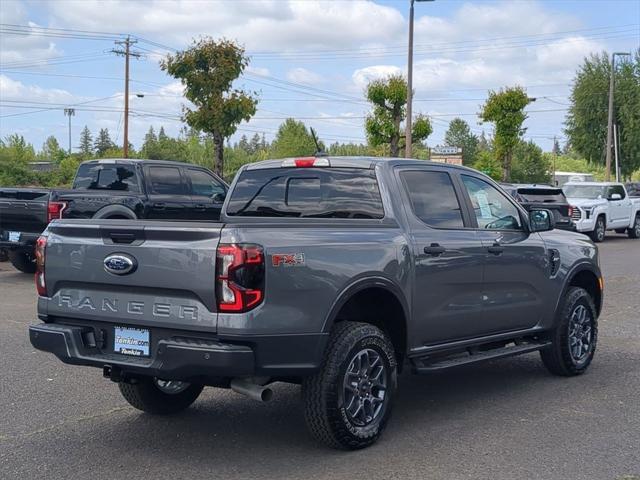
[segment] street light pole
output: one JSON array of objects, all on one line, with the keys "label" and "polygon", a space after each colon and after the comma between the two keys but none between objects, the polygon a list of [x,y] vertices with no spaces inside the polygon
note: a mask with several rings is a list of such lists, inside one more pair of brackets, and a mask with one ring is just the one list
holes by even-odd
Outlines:
[{"label": "street light pole", "polygon": [[610,182],[611,176],[611,171],[613,140],[613,119],[614,95],[615,59],[616,55],[621,56],[626,55],[630,55],[630,53],[624,52],[614,52],[612,55],[611,64],[610,79],[608,103],[607,141],[606,152],[606,165],[605,180]]},{"label": "street light pole", "polygon": [[414,23],[414,1],[435,1],[433,0],[410,0],[409,25],[408,59],[407,84],[407,102],[405,128],[405,157],[409,159],[412,155],[412,101],[413,93],[412,89],[413,79],[413,45]]},{"label": "street light pole", "polygon": [[71,138],[71,117],[75,115],[75,109],[71,108],[65,108],[64,111],[65,116],[69,116],[68,125],[68,142],[69,140],[68,148],[68,152],[70,156],[72,151]]}]

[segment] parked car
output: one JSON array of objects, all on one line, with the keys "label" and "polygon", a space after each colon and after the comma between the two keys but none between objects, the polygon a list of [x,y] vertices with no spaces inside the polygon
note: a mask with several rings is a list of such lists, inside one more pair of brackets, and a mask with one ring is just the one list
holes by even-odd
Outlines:
[{"label": "parked car", "polygon": [[266,161],[242,167],[229,190],[219,223],[63,219],[52,222],[37,243],[38,324],[28,329],[33,347],[52,353],[65,363],[96,367],[117,384],[124,398],[137,409],[158,415],[182,411],[195,401],[205,385],[229,388],[263,402],[272,397],[271,382],[280,381],[301,384],[306,423],[316,438],[335,448],[358,449],[377,441],[391,414],[399,373],[406,368],[419,375],[488,360],[539,351],[547,368],[554,374],[573,377],[586,371],[595,353],[603,284],[596,247],[585,235],[553,229],[553,215],[547,208],[526,211],[487,176],[465,167],[412,160],[350,157],[316,157]]},{"label": "parked car", "polygon": [[550,210],[554,214],[555,228],[574,231],[575,227],[571,218],[572,212],[572,208],[568,203],[566,198],[561,188],[553,187],[549,185],[529,184],[501,184],[502,187],[528,211],[534,210],[538,208],[545,208]]},{"label": "parked car", "polygon": [[567,199],[572,206],[572,218],[576,226],[577,231],[588,234],[594,242],[603,242],[606,230],[614,230],[618,233],[627,233],[629,237],[635,239],[640,238],[640,198],[630,198],[623,184],[612,182],[578,182],[564,184],[563,190]]},{"label": "parked car", "polygon": [[196,220],[217,221],[228,186],[223,180],[205,168],[195,165],[168,161],[121,159],[103,159],[84,162],[79,167],[71,190],[32,188],[0,188],[0,248],[6,248],[11,262],[18,270],[29,273],[35,272],[34,244],[38,237],[50,221],[61,218]]}]

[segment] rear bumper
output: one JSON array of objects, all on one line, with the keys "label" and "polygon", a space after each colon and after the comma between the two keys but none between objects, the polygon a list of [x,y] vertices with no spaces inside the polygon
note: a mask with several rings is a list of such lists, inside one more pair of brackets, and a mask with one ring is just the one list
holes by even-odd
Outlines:
[{"label": "rear bumper", "polygon": [[[55,323],[45,323],[29,327],[30,342],[37,349],[52,353],[64,363],[102,368],[107,367],[116,368],[126,376],[152,376],[164,379],[199,381],[206,383],[207,379],[214,379],[244,376],[265,376],[296,377],[309,375],[319,368],[327,338],[326,334],[310,335],[285,335],[223,339],[212,336],[195,335],[191,332],[181,331],[152,342],[150,357],[133,357],[113,352],[109,347],[109,340],[96,334],[101,330],[93,325],[70,325]],[[154,338],[154,329],[150,335]]]}]

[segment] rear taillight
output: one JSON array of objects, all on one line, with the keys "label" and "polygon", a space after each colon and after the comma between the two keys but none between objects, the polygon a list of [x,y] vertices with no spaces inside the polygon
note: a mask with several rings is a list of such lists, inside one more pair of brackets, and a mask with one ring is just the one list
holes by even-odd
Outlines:
[{"label": "rear taillight", "polygon": [[48,222],[51,222],[53,220],[62,218],[62,214],[64,210],[68,207],[66,202],[48,202],[47,213]]},{"label": "rear taillight", "polygon": [[36,242],[35,251],[36,265],[35,282],[38,295],[43,296],[47,296],[45,274],[45,261],[47,238],[41,235]]},{"label": "rear taillight", "polygon": [[218,311],[239,313],[248,311],[256,307],[262,302],[264,295],[264,254],[261,246],[250,244],[220,244],[217,249],[216,262],[216,292]]},{"label": "rear taillight", "polygon": [[570,206],[568,208],[568,215],[570,218],[573,214],[573,208],[574,207]]}]

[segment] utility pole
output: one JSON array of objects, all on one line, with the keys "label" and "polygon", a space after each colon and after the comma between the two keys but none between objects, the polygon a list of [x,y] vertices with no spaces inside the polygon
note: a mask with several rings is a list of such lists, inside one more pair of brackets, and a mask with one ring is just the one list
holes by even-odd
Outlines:
[{"label": "utility pole", "polygon": [[70,156],[72,151],[71,134],[71,117],[75,115],[75,109],[71,108],[65,108],[64,111],[64,115],[69,117],[68,124],[68,152]]},{"label": "utility pole", "polygon": [[611,174],[612,148],[613,146],[613,119],[614,97],[615,57],[617,56],[630,55],[630,53],[622,52],[613,52],[611,61],[610,82],[609,88],[608,109],[607,137],[606,156],[606,165],[605,180],[610,182]]},{"label": "utility pole", "polygon": [[138,41],[136,40],[131,40],[130,36],[129,36],[123,41],[116,41],[116,45],[124,45],[124,50],[112,50],[112,52],[118,55],[123,55],[125,58],[125,82],[124,105],[124,124],[123,147],[123,158],[128,158],[128,148],[129,144],[128,137],[129,98],[129,64],[131,56],[138,58],[142,55],[136,52],[131,52],[130,47]]},{"label": "utility pole", "polygon": [[619,175],[620,169],[619,171],[619,166],[618,137],[617,126],[614,122],[613,127],[614,146],[615,168],[615,182],[619,182]]},{"label": "utility pole", "polygon": [[412,158],[412,101],[413,93],[412,88],[413,80],[413,45],[414,23],[414,1],[435,1],[433,0],[410,0],[409,25],[408,61],[407,84],[407,102],[405,128],[405,158]]}]

